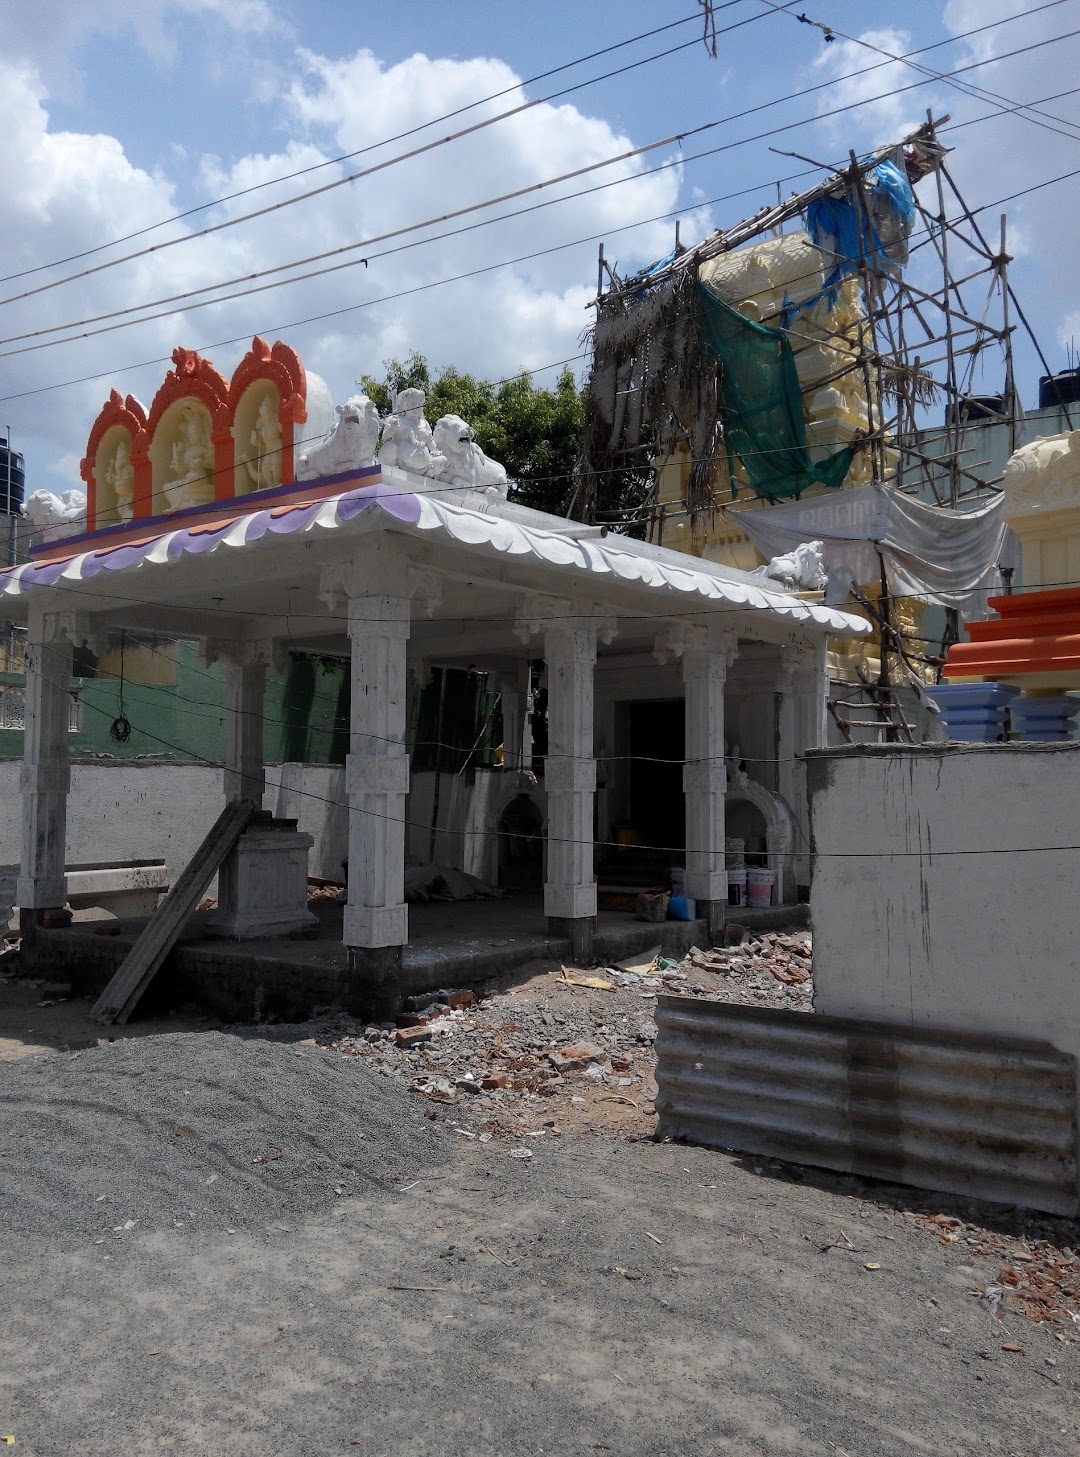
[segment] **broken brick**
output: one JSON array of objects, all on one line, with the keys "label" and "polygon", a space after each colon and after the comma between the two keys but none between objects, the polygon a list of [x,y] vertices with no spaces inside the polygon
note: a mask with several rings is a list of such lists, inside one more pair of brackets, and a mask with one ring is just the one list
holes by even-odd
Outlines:
[{"label": "broken brick", "polygon": [[395,1036],[395,1043],[399,1048],[408,1049],[431,1040],[434,1035],[429,1027],[422,1026],[397,1029]]}]

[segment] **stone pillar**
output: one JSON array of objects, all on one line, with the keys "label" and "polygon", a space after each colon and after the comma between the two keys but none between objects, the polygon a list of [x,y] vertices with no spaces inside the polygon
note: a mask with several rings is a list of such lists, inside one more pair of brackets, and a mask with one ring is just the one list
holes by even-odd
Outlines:
[{"label": "stone pillar", "polygon": [[227,801],[242,797],[253,801],[258,809],[262,807],[265,789],[264,754],[264,704],[267,662],[273,661],[280,670],[285,666],[285,649],[267,640],[211,640],[205,644],[204,658],[208,666],[219,660],[223,665],[226,704],[224,794]]},{"label": "stone pillar", "polygon": [[514,671],[500,674],[497,681],[503,725],[503,764],[506,769],[516,771],[524,767],[524,739],[529,711],[528,692],[528,680],[529,670],[527,660]]},{"label": "stone pillar", "polygon": [[592,958],[597,900],[594,876],[594,806],[596,782],[593,715],[594,677],[598,638],[606,642],[614,636],[615,624],[588,607],[557,598],[537,597],[530,600],[519,619],[519,636],[542,633],[548,690],[548,752],[544,772],[547,808],[547,871],[544,889],[544,908],[551,934],[570,938],[572,955],[577,961]]},{"label": "stone pillar", "polygon": [[348,850],[348,898],[343,917],[343,941],[349,952],[350,1010],[367,1014],[386,1013],[399,1003],[403,948],[408,938],[408,911],[404,900],[405,826],[409,773],[407,734],[408,673],[406,655],[411,623],[410,577],[408,567],[383,539],[369,551],[324,572],[321,595],[334,612],[346,609],[351,649],[351,703],[350,748],[344,773],[349,815]]},{"label": "stone pillar", "polygon": [[778,791],[792,812],[796,827],[792,863],[784,867],[783,885],[778,887],[777,904],[794,898],[796,886],[809,886],[811,868],[809,830],[809,804],[804,756],[807,749],[823,746],[827,741],[827,694],[826,641],[822,638],[797,642],[781,648],[780,668],[777,677],[778,717]]},{"label": "stone pillar", "polygon": [[727,872],[725,848],[725,797],[728,783],[725,755],[725,688],[727,675],[737,653],[737,638],[729,630],[683,625],[667,637],[669,646],[681,652],[685,695],[685,758],[683,781],[686,804],[686,893],[697,901],[697,916],[706,921],[713,941],[721,939],[727,906]]},{"label": "stone pillar", "polygon": [[67,799],[70,783],[68,744],[73,637],[71,615],[31,613],[25,656],[25,708],[24,753],[20,784],[22,795],[22,858],[16,893],[23,933],[28,936],[46,909],[62,910],[66,904],[65,860]]}]

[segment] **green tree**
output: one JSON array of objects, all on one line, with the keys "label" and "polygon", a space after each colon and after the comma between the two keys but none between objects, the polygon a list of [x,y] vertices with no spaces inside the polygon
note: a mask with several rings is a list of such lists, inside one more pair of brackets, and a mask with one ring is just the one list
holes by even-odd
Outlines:
[{"label": "green tree", "polygon": [[406,387],[423,388],[427,395],[426,415],[432,423],[444,414],[458,414],[474,428],[478,444],[488,455],[504,464],[513,483],[510,498],[535,509],[561,515],[566,513],[573,487],[572,477],[584,420],[584,397],[568,367],[562,371],[552,390],[536,386],[527,372],[495,385],[447,365],[433,381],[426,358],[414,351],[405,361],[385,360],[383,382],[364,375],[358,383],[384,415],[390,412],[394,394]]}]

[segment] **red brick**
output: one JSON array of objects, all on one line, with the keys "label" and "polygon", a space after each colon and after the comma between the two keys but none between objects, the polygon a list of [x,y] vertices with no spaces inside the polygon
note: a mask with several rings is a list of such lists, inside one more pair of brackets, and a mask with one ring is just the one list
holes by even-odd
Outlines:
[{"label": "red brick", "polygon": [[408,1049],[433,1039],[433,1034],[430,1028],[421,1026],[397,1030],[394,1041],[399,1048]]}]

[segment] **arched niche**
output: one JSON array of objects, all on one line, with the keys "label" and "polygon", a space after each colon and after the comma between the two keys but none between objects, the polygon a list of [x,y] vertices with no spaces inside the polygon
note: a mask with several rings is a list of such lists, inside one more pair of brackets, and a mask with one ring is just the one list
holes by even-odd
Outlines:
[{"label": "arched niche", "polygon": [[233,466],[232,439],[227,412],[228,386],[222,374],[194,351],[179,348],[173,351],[174,366],[155,395],[147,422],[133,450],[136,478],[137,510],[145,490],[150,514],[157,515],[212,501],[218,496],[231,494]]},{"label": "arched niche", "polygon": [[727,804],[742,802],[754,806],[764,821],[767,868],[775,873],[776,904],[792,904],[795,898],[794,871],[792,856],[795,837],[795,819],[790,809],[782,797],[764,788],[738,769],[730,770],[729,785],[725,798]]},{"label": "arched niche", "polygon": [[139,484],[134,462],[136,444],[145,429],[147,418],[144,408],[134,396],[128,395],[126,400],[114,389],[96,419],[90,433],[85,456],[80,464],[80,473],[86,486],[87,504],[87,531],[128,520],[136,513]]},{"label": "arched niche", "polygon": [[195,396],[186,396],[173,402],[163,412],[149,446],[152,486],[152,514],[157,515],[212,502],[215,498],[216,460],[213,436],[213,417],[206,403]]},{"label": "arched niche", "polygon": [[275,383],[264,378],[250,385],[237,404],[233,420],[232,433],[234,445],[234,496],[241,496],[257,490],[272,489],[282,484],[283,442],[280,418],[280,395]]},{"label": "arched niche", "polygon": [[293,453],[297,427],[307,421],[307,384],[305,372],[296,352],[279,340],[271,347],[259,336],[254,336],[250,350],[238,364],[229,386],[227,407],[234,462],[232,491],[237,496],[279,485],[291,485],[295,481]]}]

